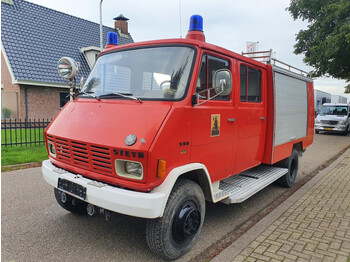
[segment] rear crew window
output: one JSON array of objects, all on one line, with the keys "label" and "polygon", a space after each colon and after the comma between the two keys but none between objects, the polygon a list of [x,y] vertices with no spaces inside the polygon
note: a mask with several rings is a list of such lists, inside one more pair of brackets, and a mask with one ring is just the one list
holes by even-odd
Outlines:
[{"label": "rear crew window", "polygon": [[261,102],[261,70],[256,69],[249,67],[245,65],[241,65],[240,68],[240,101],[243,102]]}]

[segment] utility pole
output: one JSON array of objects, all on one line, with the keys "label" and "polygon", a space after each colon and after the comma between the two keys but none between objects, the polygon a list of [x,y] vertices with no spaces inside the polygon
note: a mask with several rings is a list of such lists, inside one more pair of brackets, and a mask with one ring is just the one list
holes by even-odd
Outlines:
[{"label": "utility pole", "polygon": [[100,48],[102,52],[103,49],[103,34],[102,19],[102,4],[103,0],[101,0],[100,3]]}]

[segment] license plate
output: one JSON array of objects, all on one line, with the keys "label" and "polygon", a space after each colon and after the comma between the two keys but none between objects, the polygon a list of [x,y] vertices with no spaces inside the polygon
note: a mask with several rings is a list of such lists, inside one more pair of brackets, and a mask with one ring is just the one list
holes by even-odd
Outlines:
[{"label": "license plate", "polygon": [[325,128],[325,130],[329,131],[333,130],[333,128]]},{"label": "license plate", "polygon": [[80,198],[84,200],[86,199],[86,187],[84,187],[82,186],[67,180],[58,178],[58,188]]}]

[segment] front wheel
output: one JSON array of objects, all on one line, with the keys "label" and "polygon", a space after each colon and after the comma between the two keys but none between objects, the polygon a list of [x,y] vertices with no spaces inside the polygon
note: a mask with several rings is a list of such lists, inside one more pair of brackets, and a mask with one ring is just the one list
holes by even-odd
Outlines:
[{"label": "front wheel", "polygon": [[290,157],[282,161],[278,164],[278,166],[288,168],[288,172],[278,180],[277,179],[277,183],[281,186],[289,188],[292,187],[296,179],[297,174],[298,170],[298,160],[299,162],[298,155],[298,151],[294,148]]},{"label": "front wheel", "polygon": [[345,130],[342,134],[342,135],[347,136],[347,135],[349,131],[349,127],[348,125],[345,129]]},{"label": "front wheel", "polygon": [[180,257],[189,251],[198,239],[203,224],[205,213],[205,200],[203,192],[199,185],[191,180],[179,179],[176,183],[170,195],[162,218],[148,220],[146,227],[146,238],[148,246],[154,253],[167,260],[174,260]]}]

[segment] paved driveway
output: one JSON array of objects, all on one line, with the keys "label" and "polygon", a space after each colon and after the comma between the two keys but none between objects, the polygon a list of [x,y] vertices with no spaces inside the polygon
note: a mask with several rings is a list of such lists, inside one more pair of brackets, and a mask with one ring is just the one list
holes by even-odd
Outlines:
[{"label": "paved driveway", "polygon": [[[29,169],[2,173],[2,206],[1,257],[3,261],[141,261],[159,261],[149,250],[145,241],[145,220],[114,214],[108,222],[102,217],[96,217],[80,216],[69,213],[58,206],[53,195],[53,188],[47,184],[42,177],[40,168]],[[235,229],[280,196],[287,190],[274,185],[271,185],[242,204],[233,205],[217,204],[208,203],[206,216],[200,240],[190,252],[179,261],[188,261],[203,252],[214,243],[221,239],[229,232]],[[299,175],[298,180],[338,154],[341,150],[350,145],[350,136],[346,137],[335,135],[320,134],[315,136],[315,142],[306,152],[301,161],[302,166]]]}]

